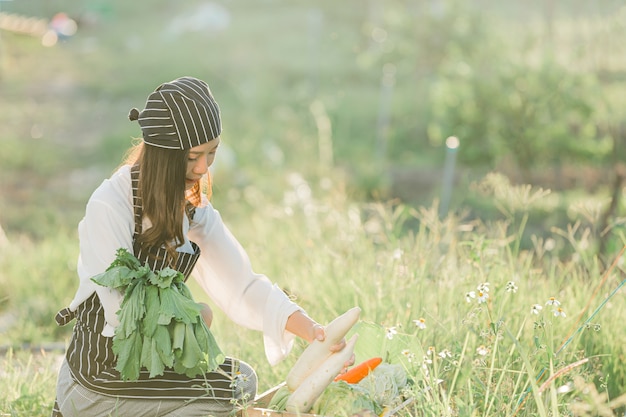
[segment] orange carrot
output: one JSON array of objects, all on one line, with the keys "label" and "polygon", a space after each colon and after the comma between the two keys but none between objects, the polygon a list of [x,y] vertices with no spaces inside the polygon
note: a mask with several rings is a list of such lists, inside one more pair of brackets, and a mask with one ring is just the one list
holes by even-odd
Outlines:
[{"label": "orange carrot", "polygon": [[364,378],[379,365],[382,361],[382,357],[374,357],[363,362],[357,365],[346,371],[346,372],[335,377],[334,381],[342,380],[348,383],[355,384],[359,382]]}]

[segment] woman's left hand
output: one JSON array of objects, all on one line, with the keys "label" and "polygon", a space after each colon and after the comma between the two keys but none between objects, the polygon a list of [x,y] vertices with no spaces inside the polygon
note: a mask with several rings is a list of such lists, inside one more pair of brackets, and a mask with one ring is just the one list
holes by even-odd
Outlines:
[{"label": "woman's left hand", "polygon": [[[324,326],[316,323],[313,327],[313,336],[314,334],[313,340],[324,341],[326,336]],[[346,341],[344,337],[339,342],[330,346],[329,350],[332,352],[338,352],[342,350],[346,345]],[[342,370],[342,374],[349,367],[353,365],[355,361],[355,356],[356,355],[352,354],[350,359],[344,363],[344,369]]]},{"label": "woman's left hand", "polygon": [[[287,322],[286,329],[311,343],[315,340],[324,341],[326,337],[325,327],[321,325],[309,317],[302,311],[298,310],[289,317]],[[344,337],[338,342],[329,347],[331,352],[337,352],[342,350],[346,345],[346,341]],[[351,359],[345,363],[345,368],[346,368],[354,364],[355,359],[353,354]]]}]

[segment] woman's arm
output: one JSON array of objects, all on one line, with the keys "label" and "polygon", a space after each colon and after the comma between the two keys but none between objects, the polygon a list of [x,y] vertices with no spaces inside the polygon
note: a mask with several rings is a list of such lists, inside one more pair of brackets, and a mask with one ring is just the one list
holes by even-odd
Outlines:
[{"label": "woman's arm", "polygon": [[[325,338],[325,328],[305,314],[300,307],[290,300],[288,296],[264,275],[253,272],[248,255],[236,239],[224,224],[218,212],[210,204],[197,210],[189,232],[189,238],[200,246],[202,253],[193,274],[200,285],[220,309],[224,311],[231,320],[247,328],[263,331],[266,351],[270,363],[275,364],[286,356],[291,349],[293,337],[298,336],[309,342]],[[342,341],[332,348],[339,350],[346,344]]]},{"label": "woman's arm", "polygon": [[105,271],[115,258],[117,249],[125,248],[132,252],[132,239],[134,220],[131,199],[131,187],[130,174],[128,168],[123,168],[110,179],[105,181],[94,191],[87,205],[85,214],[79,225],[78,232],[80,244],[80,250],[77,268],[80,282],[74,299],[70,305],[70,309],[74,309],[94,292],[97,292],[105,311],[105,318],[107,324],[103,332],[104,336],[112,336],[114,327],[119,323],[116,313],[119,308],[122,296],[119,291],[96,285],[90,278]]}]

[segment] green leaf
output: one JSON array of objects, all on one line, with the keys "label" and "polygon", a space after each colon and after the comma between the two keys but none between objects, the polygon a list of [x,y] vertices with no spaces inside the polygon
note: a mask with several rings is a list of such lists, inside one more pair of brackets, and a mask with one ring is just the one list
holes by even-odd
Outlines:
[{"label": "green leaf", "polygon": [[199,320],[198,323],[193,324],[194,334],[202,351],[206,353],[207,368],[210,372],[216,369],[225,361],[225,356],[219,347],[213,335],[203,320]]},{"label": "green leaf", "polygon": [[366,410],[372,410],[374,415],[380,415],[383,411],[381,406],[376,403],[371,397],[370,393],[358,385],[349,384],[343,381],[332,382],[315,402],[310,412],[317,415],[340,416],[347,416],[357,414]]},{"label": "green leaf", "polygon": [[193,300],[193,296],[188,286],[183,282],[179,282],[175,284],[181,294],[187,298]]},{"label": "green leaf", "polygon": [[145,367],[150,371],[149,377],[152,378],[156,376],[163,375],[165,369],[165,365],[161,357],[158,352],[158,343],[156,339],[152,338],[150,341],[150,350],[149,348],[150,355],[150,364]]},{"label": "green leaf", "polygon": [[354,351],[355,355],[355,362],[359,363],[367,359],[374,357],[382,357],[385,362],[392,363],[396,363],[401,362],[408,366],[407,357],[401,353],[406,349],[414,352],[419,345],[419,343],[415,336],[401,333],[395,334],[390,340],[387,336],[387,331],[385,327],[371,322],[359,321],[350,331],[346,337],[350,337],[354,333],[359,333],[359,342],[357,343]]},{"label": "green leaf", "polygon": [[169,288],[176,279],[181,279],[178,277],[183,275],[180,272],[168,267],[163,269],[156,274],[152,274],[150,277],[150,283],[161,288]]},{"label": "green leaf", "polygon": [[169,326],[172,343],[172,350],[175,354],[180,355],[180,351],[183,349],[185,334],[185,324],[181,322],[173,322],[173,326]]},{"label": "green leaf", "polygon": [[120,266],[123,266],[133,270],[142,266],[139,260],[125,248],[119,248],[116,252],[116,258],[112,263],[109,268]]},{"label": "green leaf", "polygon": [[151,360],[151,346],[152,338],[143,334],[142,348],[140,360],[140,365],[150,370]]},{"label": "green leaf", "polygon": [[267,407],[269,409],[277,411],[285,411],[286,402],[291,394],[291,392],[287,386],[284,385],[278,389],[274,394],[270,400]]},{"label": "green leaf", "polygon": [[118,266],[111,268],[107,269],[106,271],[91,278],[91,280],[99,285],[111,288],[117,288],[124,287],[130,284],[130,283],[134,277],[134,271],[125,266]]},{"label": "green leaf", "polygon": [[152,285],[147,285],[145,288],[145,316],[143,322],[143,330],[146,335],[153,337],[159,324],[158,321],[160,313],[160,308],[159,289]]},{"label": "green leaf", "polygon": [[183,346],[182,353],[180,360],[182,365],[186,368],[191,369],[195,368],[204,360],[204,355],[193,331],[193,324],[185,324],[185,337]]},{"label": "green leaf", "polygon": [[127,289],[127,294],[121,305],[118,315],[120,323],[116,328],[115,332],[115,336],[123,339],[128,337],[131,334],[139,330],[141,321],[145,315],[145,284],[138,282]]},{"label": "green leaf", "polygon": [[142,348],[143,346],[143,336],[138,332],[134,332],[124,339],[118,338],[114,338],[113,345],[113,350],[117,357],[117,361],[116,368],[120,373],[122,380],[136,380],[139,375]]},{"label": "green leaf", "polygon": [[160,324],[169,324],[173,317],[177,321],[181,321],[185,323],[194,323],[199,320],[201,308],[199,304],[181,294],[175,286],[173,286],[166,288],[160,288],[159,292],[161,303],[161,307],[158,322]]},{"label": "green leaf", "polygon": [[156,342],[156,352],[159,356],[164,365],[168,367],[172,367],[174,362],[174,350],[172,346],[172,341],[170,336],[170,332],[168,331],[168,327],[164,326],[157,326],[153,338]]}]

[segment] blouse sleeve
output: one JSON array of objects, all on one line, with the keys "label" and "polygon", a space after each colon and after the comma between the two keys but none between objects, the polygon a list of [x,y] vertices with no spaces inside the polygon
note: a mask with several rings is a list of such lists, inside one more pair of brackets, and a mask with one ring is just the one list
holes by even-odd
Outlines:
[{"label": "blouse sleeve", "polygon": [[97,293],[104,310],[106,323],[102,334],[109,337],[113,336],[115,327],[119,324],[117,314],[122,298],[121,292],[98,285],[91,281],[92,277],[105,271],[113,261],[119,248],[127,248],[132,254],[133,217],[132,201],[132,192],[130,188],[130,175],[127,179],[122,172],[118,172],[112,179],[104,181],[92,195],[87,204],[85,215],[79,224],[78,230],[80,251],[77,266],[79,278],[79,287],[73,301],[70,305],[70,309],[74,310],[93,293]]},{"label": "blouse sleeve", "polygon": [[223,222],[219,213],[210,204],[197,209],[190,229],[189,238],[200,246],[201,254],[193,274],[198,283],[217,305],[234,322],[247,328],[263,332],[266,357],[271,365],[275,365],[287,355],[293,346],[294,335],[285,330],[288,317],[301,308],[292,302],[284,292],[264,275],[255,273],[252,269],[248,255]]}]

